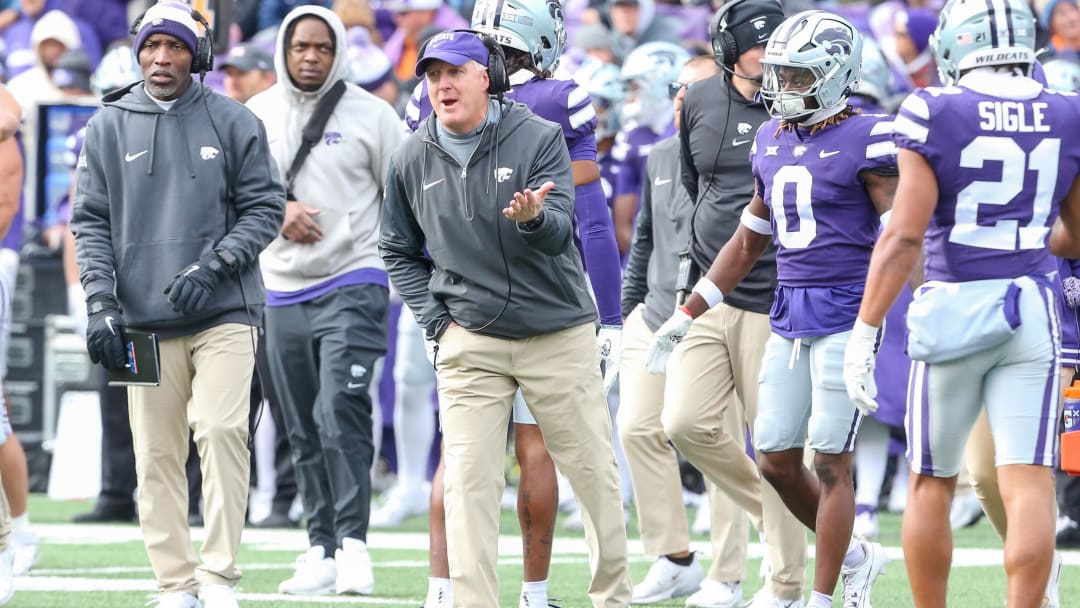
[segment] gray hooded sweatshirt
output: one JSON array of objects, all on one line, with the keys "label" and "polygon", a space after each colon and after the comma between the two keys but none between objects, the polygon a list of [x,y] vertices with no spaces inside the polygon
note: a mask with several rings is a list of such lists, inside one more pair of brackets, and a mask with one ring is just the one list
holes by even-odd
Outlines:
[{"label": "gray hooded sweatshirt", "polygon": [[[87,298],[115,292],[128,326],[157,331],[163,338],[189,335],[226,322],[260,323],[265,294],[258,266],[258,256],[279,231],[283,219],[285,194],[269,152],[263,124],[246,107],[193,82],[167,112],[150,98],[141,81],[104,97],[105,106],[88,123],[84,145],[77,169],[77,189],[71,224],[76,236],[76,257]],[[235,258],[237,270],[216,286],[208,306],[196,314],[175,313],[163,292],[177,274],[208,252],[221,248]]]},{"label": "gray hooded sweatshirt", "polygon": [[[569,156],[560,127],[533,114],[526,106],[503,101],[497,122],[487,122],[469,162],[464,167],[438,143],[436,116],[433,112],[394,154],[388,174],[379,245],[390,279],[431,340],[439,337],[452,320],[467,329],[491,336],[515,339],[533,337],[581,325],[596,319],[596,309],[586,287],[581,259],[574,244],[574,186]],[[501,214],[515,192],[538,187],[550,180],[556,184],[543,202],[543,223],[529,232]]]}]

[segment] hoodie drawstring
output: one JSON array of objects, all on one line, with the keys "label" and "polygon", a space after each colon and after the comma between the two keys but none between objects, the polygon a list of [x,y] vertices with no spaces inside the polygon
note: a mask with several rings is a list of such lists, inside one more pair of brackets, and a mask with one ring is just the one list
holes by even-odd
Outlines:
[{"label": "hoodie drawstring", "polygon": [[154,164],[156,144],[156,138],[158,127],[158,122],[162,114],[155,114],[151,137],[149,157],[147,172],[147,175],[152,175]]},{"label": "hoodie drawstring", "polygon": [[196,174],[191,157],[191,147],[184,128],[179,129],[185,152],[184,156],[188,170],[192,179],[196,178]]}]

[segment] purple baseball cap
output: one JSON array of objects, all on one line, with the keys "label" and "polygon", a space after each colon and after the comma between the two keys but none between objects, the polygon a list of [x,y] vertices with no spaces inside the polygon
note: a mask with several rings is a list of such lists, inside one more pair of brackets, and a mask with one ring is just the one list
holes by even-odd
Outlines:
[{"label": "purple baseball cap", "polygon": [[416,77],[423,77],[425,72],[425,63],[430,60],[439,60],[458,66],[463,65],[472,59],[483,65],[487,65],[489,58],[489,51],[482,41],[474,32],[456,30],[437,34],[430,39],[424,49],[424,55],[417,61],[415,72]]}]

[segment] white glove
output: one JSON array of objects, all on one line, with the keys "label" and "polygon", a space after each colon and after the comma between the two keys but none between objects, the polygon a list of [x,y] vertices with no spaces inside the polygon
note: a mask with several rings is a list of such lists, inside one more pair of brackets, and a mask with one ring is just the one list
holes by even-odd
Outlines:
[{"label": "white glove", "polygon": [[649,349],[646,359],[646,364],[649,371],[654,374],[660,374],[666,371],[668,358],[675,347],[684,337],[689,330],[693,322],[693,318],[680,307],[655,333],[654,340]]},{"label": "white glove", "polygon": [[844,352],[843,376],[849,397],[857,408],[866,416],[878,410],[878,405],[875,399],[877,392],[875,376],[876,356],[879,343],[879,328],[869,325],[857,318]]},{"label": "white glove", "polygon": [[604,367],[604,395],[607,396],[617,380],[620,368],[622,353],[622,327],[614,325],[601,325],[597,335],[597,343],[600,357]]}]

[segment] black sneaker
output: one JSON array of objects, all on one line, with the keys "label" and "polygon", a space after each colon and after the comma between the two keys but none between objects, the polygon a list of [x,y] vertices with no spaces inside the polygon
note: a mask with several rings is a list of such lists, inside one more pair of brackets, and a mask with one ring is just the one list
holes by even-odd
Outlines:
[{"label": "black sneaker", "polygon": [[1056,535],[1056,548],[1063,549],[1080,548],[1080,524],[1070,519],[1060,528]]},{"label": "black sneaker", "polygon": [[103,523],[116,522],[128,523],[136,521],[136,508],[134,503],[123,503],[99,502],[92,511],[74,516],[72,520],[75,523]]}]

